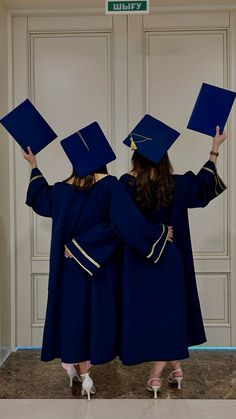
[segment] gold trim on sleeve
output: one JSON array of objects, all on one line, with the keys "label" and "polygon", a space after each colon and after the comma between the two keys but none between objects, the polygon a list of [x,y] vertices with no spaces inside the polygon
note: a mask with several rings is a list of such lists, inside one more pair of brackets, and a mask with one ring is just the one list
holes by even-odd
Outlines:
[{"label": "gold trim on sleeve", "polygon": [[161,239],[165,231],[165,226],[166,225],[162,224],[162,228],[163,228],[161,235],[158,239],[153,245],[151,251],[146,257],[149,258],[153,255],[155,248],[157,244]]},{"label": "gold trim on sleeve", "polygon": [[65,244],[65,249],[70,253],[73,258],[84,270],[88,272],[90,276],[93,276],[93,273],[86,268],[72,253],[67,247]]},{"label": "gold trim on sleeve", "polygon": [[215,173],[212,169],[206,168],[208,167],[203,166],[202,170],[203,169],[213,174],[215,182],[215,195],[218,196],[219,194],[217,191],[217,178]]},{"label": "gold trim on sleeve", "polygon": [[227,188],[223,181],[217,173],[217,178],[219,186],[223,189],[221,190],[225,190]]},{"label": "gold trim on sleeve", "polygon": [[100,268],[100,265],[85,252],[82,248],[77,242],[75,239],[72,239],[73,244],[74,244],[81,253],[92,263],[98,268]]},{"label": "gold trim on sleeve", "polygon": [[201,168],[207,171],[208,171],[214,175],[215,175],[215,172],[211,169],[207,167],[204,166]]},{"label": "gold trim on sleeve", "polygon": [[158,258],[153,262],[156,263],[159,261],[159,260],[162,254],[164,249],[167,242],[168,236],[168,231],[162,248],[158,256]]},{"label": "gold trim on sleeve", "polygon": [[213,174],[214,175],[215,185],[215,193],[218,197],[219,193],[217,191],[217,186],[221,188],[223,190],[227,189],[226,188],[226,186],[223,182],[219,176],[217,172],[215,172],[211,169],[207,168],[208,167],[203,166],[203,168],[201,168]]},{"label": "gold trim on sleeve", "polygon": [[33,182],[32,181],[45,176],[41,175],[36,175],[38,176],[34,176],[32,179],[31,178],[29,183]]}]

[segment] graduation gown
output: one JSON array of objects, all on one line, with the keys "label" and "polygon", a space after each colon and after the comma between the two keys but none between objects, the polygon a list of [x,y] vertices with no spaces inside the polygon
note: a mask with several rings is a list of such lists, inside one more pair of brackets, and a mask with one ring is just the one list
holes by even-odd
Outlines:
[{"label": "graduation gown", "polygon": [[[213,199],[223,192],[227,188],[217,173],[215,164],[208,160],[196,176],[191,170],[183,175],[174,175],[175,183],[173,202],[171,206],[156,210],[155,199],[153,199],[153,207],[143,212],[149,221],[161,222],[173,226],[174,242],[167,242],[162,256],[157,264],[147,265],[145,260],[140,259],[139,255],[133,250],[125,246],[123,257],[122,296],[122,326],[120,358],[124,364],[134,364],[149,361],[160,360],[164,361],[187,358],[189,356],[188,347],[201,344],[206,341],[196,283],[188,216],[188,208],[204,207]],[[134,200],[134,186],[135,178],[128,174],[121,176],[120,181]]]},{"label": "graduation gown", "polygon": [[[154,226],[148,223],[143,216],[136,208],[129,196],[114,176],[108,176],[104,177],[87,190],[78,190],[71,185],[60,181],[54,185],[49,185],[38,168],[32,170],[31,177],[27,193],[26,203],[39,215],[52,218],[52,226],[47,306],[41,354],[41,361],[49,361],[59,357],[64,363],[76,363],[89,360],[94,364],[108,362],[119,354],[119,332],[120,328],[119,303],[118,295],[119,268],[117,264],[120,239],[124,241],[135,248],[140,257],[147,258],[151,264],[157,258],[163,242],[167,238],[168,227],[160,225]],[[82,233],[109,219],[109,225],[103,224],[101,237],[99,227],[96,234],[96,239],[102,246],[93,246],[89,255],[75,239]],[[70,251],[73,257],[68,259],[64,257],[65,244]],[[104,259],[106,263],[102,266]]]},{"label": "graduation gown", "polygon": [[[196,176],[191,170],[183,175],[173,175],[175,180],[175,187],[172,205],[168,207],[156,210],[155,199],[153,201],[153,207],[149,210],[144,212],[146,219],[150,222],[173,226],[174,236],[174,242],[163,240],[154,264],[143,258],[138,252],[127,245],[123,246],[121,258],[121,325],[119,355],[122,362],[127,365],[137,364],[147,361],[166,361],[186,358],[189,356],[188,347],[201,344],[206,341],[195,276],[188,216],[188,208],[204,207],[213,199],[222,193],[226,187],[217,172],[215,164],[208,160]],[[103,234],[108,239],[107,227],[102,235],[102,225],[83,233],[78,239],[89,253],[100,244],[95,242],[99,238],[101,247]],[[121,176],[120,182],[134,201],[134,186],[135,178],[128,174]]]}]

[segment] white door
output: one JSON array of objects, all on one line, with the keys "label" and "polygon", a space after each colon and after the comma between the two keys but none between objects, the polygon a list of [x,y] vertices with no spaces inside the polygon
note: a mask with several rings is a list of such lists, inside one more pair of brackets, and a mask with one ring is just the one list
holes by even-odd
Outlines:
[{"label": "white door", "polygon": [[[84,17],[13,17],[13,51],[14,105],[16,105],[28,96],[42,113],[60,137],[38,155],[38,164],[50,184],[70,176],[71,167],[58,141],[91,122],[98,121],[109,139],[119,159],[110,168],[113,173],[122,173],[127,167],[127,154],[124,147],[116,147],[121,138],[125,136],[127,123],[127,110],[126,87],[127,83],[126,48],[126,19],[122,17],[113,18],[108,16]],[[25,195],[30,173],[29,168],[23,160],[19,148],[15,145],[15,191],[17,244],[16,248],[17,302],[16,346],[36,346],[41,344],[47,297],[48,267],[51,223],[48,219],[35,215],[25,204]]]},{"label": "white door", "polygon": [[[182,173],[188,170],[197,172],[208,159],[211,143],[210,138],[186,129],[188,120],[200,87],[203,81],[209,83],[230,88],[229,71],[230,50],[228,41],[229,31],[229,14],[171,14],[151,15],[137,18],[129,17],[129,104],[130,128],[144,112],[149,112],[181,132],[181,136],[170,151],[170,157],[176,173]],[[230,255],[229,240],[230,228],[228,200],[229,196],[228,191],[211,203],[204,209],[189,210],[197,279],[201,303],[208,341],[207,345],[227,346],[232,344],[231,325],[231,288],[235,290],[235,278],[231,278],[230,271]],[[228,174],[230,169],[227,157],[229,152],[230,130],[228,125],[228,141],[220,152],[218,169],[226,184],[229,183]]]},{"label": "white door", "polygon": [[[59,140],[95,119],[99,122],[109,138],[119,159],[111,167],[112,172],[118,175],[127,170],[128,164],[127,152],[121,145],[121,140],[145,112],[150,112],[183,133],[170,154],[176,173],[192,169],[195,173],[207,159],[210,148],[210,139],[185,128],[196,96],[202,81],[233,88],[233,78],[229,78],[230,64],[234,58],[235,26],[230,27],[229,14],[225,13],[210,14],[170,14],[124,17],[97,16],[13,17],[13,66],[14,106],[28,95],[57,132],[59,138],[38,155],[39,166],[50,183],[65,178],[70,174],[70,167],[59,145]],[[204,209],[191,210],[190,215],[198,285],[209,345],[234,345],[235,324],[232,315],[236,303],[235,292],[235,277],[231,277],[231,265],[232,239],[231,233],[234,225],[229,215],[234,207],[230,189]],[[16,146],[15,151],[15,190],[17,243],[16,247],[17,297],[17,346],[41,345],[42,333],[46,307],[50,234],[50,221],[32,213],[24,204],[25,194],[29,177],[29,170]],[[219,157],[219,171],[226,183],[230,182],[233,172],[228,159],[230,146],[226,144]],[[232,123],[228,128],[229,142],[234,127]],[[231,297],[234,304],[230,304]]]}]

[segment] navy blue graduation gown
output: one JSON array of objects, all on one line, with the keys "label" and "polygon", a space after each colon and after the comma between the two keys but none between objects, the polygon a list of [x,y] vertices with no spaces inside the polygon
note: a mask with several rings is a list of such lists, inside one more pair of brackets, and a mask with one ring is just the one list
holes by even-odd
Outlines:
[{"label": "navy blue graduation gown", "polygon": [[[189,356],[188,347],[201,344],[206,341],[196,283],[187,208],[204,207],[213,199],[222,193],[226,188],[218,174],[214,163],[208,160],[196,176],[191,170],[183,175],[174,175],[175,183],[173,202],[171,206],[157,210],[154,201],[152,209],[143,212],[149,222],[160,223],[173,226],[174,234],[174,242],[161,239],[155,263],[151,263],[146,259],[142,258],[136,250],[127,245],[123,246],[120,262],[121,284],[121,325],[119,355],[122,362],[127,365],[137,364],[147,361],[163,360],[164,361],[187,358]],[[96,248],[103,246],[103,236],[108,240],[109,235],[108,228],[101,225],[82,234],[77,239],[89,253],[96,254]],[[125,173],[121,178],[120,182],[134,201],[134,186],[135,178]],[[109,238],[112,242],[112,233]]]},{"label": "navy blue graduation gown", "polygon": [[[134,251],[124,245],[123,261],[122,292],[122,327],[120,357],[123,363],[129,365],[149,361],[160,360],[164,361],[187,358],[189,356],[188,347],[201,344],[206,341],[196,282],[188,217],[188,208],[204,207],[214,198],[223,192],[227,188],[217,173],[215,164],[208,160],[196,176],[191,170],[183,175],[174,175],[175,183],[173,202],[171,206],[157,210],[154,201],[152,209],[144,211],[144,214],[149,221],[162,223],[173,226],[174,236],[174,242],[167,242],[162,256],[156,265],[149,265]],[[135,178],[130,175],[126,174],[119,180],[134,200],[134,188]]]},{"label": "navy blue graduation gown", "polygon": [[[52,227],[47,306],[41,354],[41,361],[49,361],[55,358],[61,358],[62,362],[69,363],[76,363],[89,360],[94,364],[108,362],[119,354],[120,340],[119,289],[118,282],[120,277],[119,270],[119,244],[122,239],[135,249],[141,257],[146,258],[150,264],[157,258],[163,244],[167,237],[167,226],[149,224],[135,206],[127,193],[114,176],[107,176],[97,182],[90,188],[84,191],[76,189],[70,184],[59,182],[52,186],[48,184],[39,169],[33,169],[27,193],[26,203],[39,215],[52,218]],[[99,247],[92,245],[90,255],[75,238],[98,225],[96,240],[100,243]],[[65,244],[70,251],[73,257],[68,259],[64,257]],[[109,220],[109,226],[103,223],[101,231],[99,224]]]}]

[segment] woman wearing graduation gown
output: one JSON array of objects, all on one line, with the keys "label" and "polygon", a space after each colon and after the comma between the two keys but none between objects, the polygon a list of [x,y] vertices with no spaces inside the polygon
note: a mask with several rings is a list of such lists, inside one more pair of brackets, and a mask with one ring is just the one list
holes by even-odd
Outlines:
[{"label": "woman wearing graduation gown", "polygon": [[[156,265],[149,265],[132,250],[125,246],[123,264],[122,319],[122,344],[120,356],[123,363],[129,365],[150,361],[155,361],[147,385],[148,390],[154,392],[154,398],[161,388],[162,380],[161,375],[167,361],[171,361],[172,371],[168,378],[169,384],[177,383],[180,390],[183,373],[179,360],[189,357],[188,347],[201,344],[206,341],[196,283],[194,268],[188,217],[188,208],[204,207],[213,199],[222,193],[227,188],[217,173],[216,164],[219,147],[226,137],[224,132],[221,136],[217,127],[209,158],[197,175],[190,171],[182,175],[174,175],[167,151],[169,144],[157,146],[156,150],[147,142],[140,147],[140,136],[131,135],[128,141],[123,141],[135,150],[132,159],[133,168],[130,173],[122,176],[120,181],[138,207],[143,213],[148,221],[173,225],[173,242],[166,242],[165,251]],[[133,132],[142,132],[142,120]],[[158,144],[162,143],[157,132]],[[153,118],[147,114],[146,118]],[[151,137],[147,131],[146,136]]]},{"label": "woman wearing graduation gown", "polygon": [[[213,199],[227,189],[217,172],[216,163],[219,147],[226,137],[224,132],[221,136],[217,127],[209,159],[196,176],[191,170],[183,175],[174,174],[166,151],[178,137],[179,133],[147,114],[123,143],[135,151],[132,159],[133,169],[130,173],[122,176],[120,182],[149,222],[171,225],[173,229],[173,242],[164,240],[154,265],[143,259],[135,250],[124,244],[122,253],[121,270],[122,289],[121,298],[121,343],[118,356],[124,365],[131,365],[155,360],[146,388],[153,392],[155,399],[162,383],[161,375],[167,361],[171,361],[172,371],[168,378],[169,384],[177,384],[180,389],[183,375],[179,360],[189,357],[188,347],[203,344],[206,340],[196,283],[188,217],[188,208],[204,207]],[[102,246],[102,224],[76,238],[90,254],[95,247]],[[108,240],[107,230],[105,234]]]},{"label": "woman wearing graduation gown", "polygon": [[[110,361],[118,355],[119,342],[118,305],[118,266],[114,269],[117,253],[118,237],[135,248],[137,252],[152,261],[158,257],[163,241],[171,237],[171,230],[166,227],[162,235],[163,225],[154,226],[146,222],[116,178],[107,174],[106,164],[115,159],[114,153],[97,123],[93,123],[61,142],[75,170],[67,181],[49,185],[37,166],[36,160],[29,147],[27,153],[23,152],[23,156],[31,164],[32,169],[26,202],[39,215],[52,218],[52,229],[47,306],[41,356],[41,361],[49,361],[59,357],[66,364],[74,365],[82,384],[82,393],[89,396],[96,392],[88,370],[88,361],[95,365]],[[112,242],[107,243],[104,234],[101,242],[103,246],[95,249],[94,256],[88,255],[74,238],[70,243],[70,237],[74,237],[99,223],[107,221],[108,217],[114,233]],[[65,244],[66,249],[73,258],[64,258]],[[107,254],[113,254],[102,268],[103,259],[107,259]],[[74,374],[72,368],[67,372],[72,381]],[[118,208],[121,201],[122,207]]]}]

